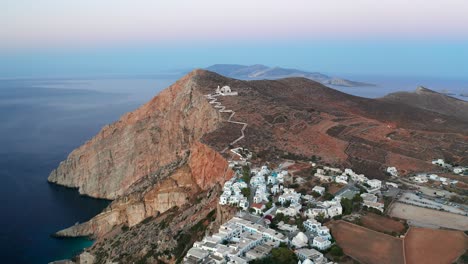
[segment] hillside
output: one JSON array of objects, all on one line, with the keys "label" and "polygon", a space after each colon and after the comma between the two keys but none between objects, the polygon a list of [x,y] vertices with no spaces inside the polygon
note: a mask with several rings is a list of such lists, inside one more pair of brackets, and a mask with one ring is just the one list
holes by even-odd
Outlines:
[{"label": "hillside", "polygon": [[382,100],[401,103],[412,106],[431,111],[442,114],[456,117],[465,121],[468,121],[468,102],[451,97],[431,90],[423,87],[419,87],[413,92],[400,92],[389,94],[382,98]]},{"label": "hillside", "polygon": [[229,64],[217,64],[206,68],[206,70],[212,71],[225,76],[238,79],[249,80],[278,79],[292,77],[301,77],[313,80],[324,84],[349,87],[364,86],[373,86],[375,85],[361,82],[352,81],[336,77],[331,77],[321,73],[315,72],[309,72],[295,69],[291,69],[276,67],[266,67],[268,66],[258,64],[249,66]]},{"label": "hillside", "polygon": [[[289,78],[278,80],[263,80],[245,81],[228,78],[206,70],[195,70],[172,85],[137,110],[122,117],[119,121],[104,128],[94,138],[75,150],[49,176],[50,182],[78,189],[81,194],[113,200],[109,207],[89,221],[58,232],[58,237],[91,236],[98,240],[88,253],[103,263],[117,258],[124,263],[150,258],[174,262],[188,246],[234,214],[216,205],[222,184],[234,174],[228,166],[228,155],[222,151],[236,139],[240,139],[234,146],[243,146],[253,151],[259,160],[275,161],[283,157],[296,157],[308,159],[313,156],[321,158],[323,162],[351,168],[372,178],[385,178],[384,167],[397,166],[403,173],[431,168],[430,159],[439,157],[467,164],[468,121],[398,102],[352,96],[327,87],[317,82],[304,78]],[[221,113],[205,96],[214,92],[218,85],[228,85],[239,95],[217,97],[218,102],[236,113]],[[241,138],[243,123],[247,123],[245,137]],[[231,115],[234,122],[226,122]]]}]

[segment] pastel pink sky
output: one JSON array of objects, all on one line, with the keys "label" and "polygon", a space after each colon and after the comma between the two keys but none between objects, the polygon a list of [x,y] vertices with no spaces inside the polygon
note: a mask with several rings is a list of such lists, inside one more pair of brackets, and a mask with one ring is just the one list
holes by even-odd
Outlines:
[{"label": "pastel pink sky", "polygon": [[468,1],[464,0],[299,0],[280,1],[276,0],[171,0],[167,1],[121,0],[89,0],[71,1],[49,0],[14,0],[0,3],[0,49],[99,45],[117,42],[142,43],[206,41],[255,40],[346,39],[441,39],[464,40],[468,39]]}]

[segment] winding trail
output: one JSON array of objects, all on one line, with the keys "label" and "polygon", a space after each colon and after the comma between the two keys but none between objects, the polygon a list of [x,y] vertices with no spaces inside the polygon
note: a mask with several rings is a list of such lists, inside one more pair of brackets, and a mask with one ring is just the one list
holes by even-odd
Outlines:
[{"label": "winding trail", "polygon": [[221,104],[221,103],[217,101],[217,97],[221,95],[219,94],[209,94],[204,96],[208,99],[210,104],[214,105],[214,108],[219,109],[218,111],[221,113],[232,113],[229,117],[226,122],[236,124],[242,125],[241,132],[241,136],[228,144],[228,146],[224,149],[223,149],[221,153],[223,153],[228,150],[230,145],[233,145],[245,137],[244,131],[246,128],[248,124],[243,122],[233,121],[232,120],[233,116],[235,115],[235,111],[231,110],[226,110],[226,107]]}]

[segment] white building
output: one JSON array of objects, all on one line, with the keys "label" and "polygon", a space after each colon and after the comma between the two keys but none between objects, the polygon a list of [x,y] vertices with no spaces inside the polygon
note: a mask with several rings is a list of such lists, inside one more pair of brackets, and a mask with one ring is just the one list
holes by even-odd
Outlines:
[{"label": "white building", "polygon": [[331,236],[329,228],[325,226],[321,226],[319,227],[318,227],[316,232],[318,236],[322,237],[329,240],[330,238],[331,240]]},{"label": "white building", "polygon": [[[295,252],[300,261],[304,261],[308,260],[310,261],[314,261],[311,263],[322,263],[324,258],[322,253],[314,249],[304,248],[300,248],[302,249],[295,250]],[[305,263],[307,262],[303,262],[303,264]]]},{"label": "white building", "polygon": [[309,218],[313,218],[314,220],[317,216],[322,215],[326,218],[328,217],[327,209],[321,208],[311,208],[313,209],[308,209],[305,213],[305,215]]},{"label": "white building", "polygon": [[332,218],[334,217],[342,214],[342,206],[340,205],[334,205],[336,206],[332,206],[328,208],[327,209],[327,213],[328,217]]},{"label": "white building", "polygon": [[431,174],[428,176],[430,180],[437,181],[439,181],[439,176],[435,174]]},{"label": "white building", "polygon": [[378,198],[376,195],[369,193],[364,193],[360,195],[363,200],[364,201],[377,202]]},{"label": "white building", "polygon": [[224,86],[220,88],[220,86],[218,86],[216,90],[216,93],[221,95],[224,96],[234,96],[239,94],[237,92],[233,92],[229,86]]},{"label": "white building", "polygon": [[278,197],[278,201],[282,204],[283,204],[288,201],[292,203],[299,203],[300,201],[301,194],[296,192],[294,189],[290,188],[284,188],[283,190],[283,194],[282,194]]},{"label": "white building", "polygon": [[323,195],[325,192],[325,188],[321,186],[314,186],[312,190],[312,191],[317,193],[321,195]]},{"label": "white building", "polygon": [[302,207],[302,205],[298,203],[293,203],[288,207],[286,208],[282,207],[278,208],[276,212],[276,213],[280,213],[287,216],[293,217],[299,214]]},{"label": "white building", "polygon": [[453,169],[453,173],[458,174],[463,174],[466,170],[467,172],[468,168],[464,167],[456,167],[454,168]]},{"label": "white building", "polygon": [[396,168],[397,167],[388,167],[386,171],[391,175],[396,177],[398,176],[398,172]]},{"label": "white building", "polygon": [[344,175],[340,175],[335,177],[335,182],[338,183],[344,184],[348,184],[348,176]]},{"label": "white building", "polygon": [[427,178],[426,174],[419,174],[413,177],[413,181],[417,183],[426,183],[428,182],[428,178]]},{"label": "white building", "polygon": [[253,208],[255,212],[255,214],[259,214],[258,215],[262,214],[264,209],[265,209],[265,205],[263,204],[255,203],[253,204],[252,204],[251,208]]},{"label": "white building", "polygon": [[367,183],[372,189],[380,189],[382,186],[382,182],[380,180],[376,179],[370,179],[372,180],[367,180],[366,184]]},{"label": "white building", "polygon": [[309,219],[303,222],[304,228],[308,231],[313,232],[311,233],[316,233],[318,229],[318,227],[321,227],[321,223],[317,221],[314,219]]},{"label": "white building", "polygon": [[191,261],[195,263],[199,263],[203,262],[209,255],[211,253],[207,251],[200,248],[194,247],[192,247],[187,253],[183,260],[186,262]]},{"label": "white building", "polygon": [[323,237],[317,236],[318,237],[314,237],[313,242],[313,246],[319,249],[320,250],[326,250],[331,244],[331,242]]},{"label": "white building", "polygon": [[293,246],[298,249],[298,248],[302,248],[308,246],[308,238],[303,232],[299,232],[292,240],[291,242]]},{"label": "white building", "polygon": [[296,225],[285,224],[282,220],[281,222],[279,222],[277,226],[278,228],[279,229],[283,231],[292,232],[290,233],[295,232],[298,230],[298,229]]},{"label": "white building", "polygon": [[324,165],[323,170],[326,171],[336,174],[341,174],[342,172],[342,170],[338,168],[333,168],[331,167],[325,166]]},{"label": "white building", "polygon": [[276,184],[272,186],[271,189],[270,188],[272,194],[274,195],[278,194],[280,190],[279,185]]},{"label": "white building", "polygon": [[382,212],[384,211],[384,204],[379,202],[375,202],[369,201],[364,200],[362,204],[364,205],[362,206],[365,206],[369,208],[373,208],[378,210]]},{"label": "white building", "polygon": [[437,160],[433,160],[432,163],[432,164],[441,166],[445,166],[445,161],[442,159],[435,159]]}]

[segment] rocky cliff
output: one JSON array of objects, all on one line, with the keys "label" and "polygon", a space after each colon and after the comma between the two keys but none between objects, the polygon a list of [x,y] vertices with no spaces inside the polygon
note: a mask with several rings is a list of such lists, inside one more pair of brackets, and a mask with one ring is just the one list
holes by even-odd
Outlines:
[{"label": "rocky cliff", "polygon": [[150,217],[163,213],[171,208],[181,206],[191,200],[193,196],[222,183],[233,175],[225,158],[209,146],[200,142],[203,135],[212,131],[219,127],[222,120],[221,116],[208,102],[204,95],[214,89],[215,83],[202,83],[204,71],[194,71],[172,85],[139,109],[122,117],[119,121],[102,129],[98,135],[71,153],[66,160],[60,163],[59,167],[50,174],[48,181],[70,187],[77,187],[80,193],[94,197],[114,200],[109,207],[88,222],[76,225],[56,233],[56,235],[64,237],[87,236],[99,237],[109,232],[116,226],[123,225],[131,227]]},{"label": "rocky cliff", "polygon": [[199,140],[202,136],[218,127],[221,119],[219,113],[209,104],[204,96],[203,91],[196,82],[201,72],[194,71],[163,91],[149,102],[133,112],[126,114],[117,122],[105,127],[92,139],[72,152],[65,161],[61,162],[58,168],[51,173],[48,179],[51,182],[70,187],[78,188],[80,194],[98,198],[115,199],[123,194],[135,183],[145,176],[157,174],[160,169],[180,160],[187,154],[193,144]]}]

